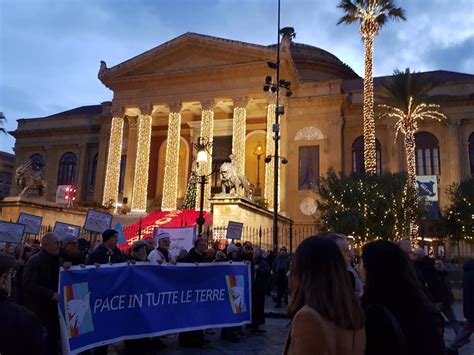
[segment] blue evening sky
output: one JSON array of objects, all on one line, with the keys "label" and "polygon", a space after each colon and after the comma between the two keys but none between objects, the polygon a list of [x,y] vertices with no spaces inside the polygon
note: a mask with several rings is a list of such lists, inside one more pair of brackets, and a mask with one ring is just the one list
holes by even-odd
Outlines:
[{"label": "blue evening sky", "polygon": [[[110,67],[187,32],[194,32],[265,45],[276,43],[276,30],[277,0],[0,0],[0,109],[8,120],[4,127],[10,130],[16,129],[16,119],[46,116],[79,106],[95,104],[112,99],[112,92],[103,86],[97,78],[100,60],[105,60]],[[474,73],[474,0],[395,0],[396,4],[406,9],[407,22],[390,22],[376,39],[374,70],[375,76],[391,74],[395,68],[403,69],[407,67],[417,71],[440,70]],[[316,46],[333,53],[353,68],[359,75],[363,76],[363,48],[358,31],[358,25],[335,25],[342,14],[336,7],[338,0],[282,0],[282,27],[293,26],[297,34],[295,41]],[[14,137],[1,135],[0,150],[12,152]]]}]

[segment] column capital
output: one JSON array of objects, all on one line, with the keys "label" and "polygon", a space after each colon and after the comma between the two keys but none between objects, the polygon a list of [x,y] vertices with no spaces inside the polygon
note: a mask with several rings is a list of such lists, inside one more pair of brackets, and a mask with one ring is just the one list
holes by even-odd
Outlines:
[{"label": "column capital", "polygon": [[268,105],[275,104],[276,104],[276,93],[271,93],[270,91],[267,95],[266,100],[267,98],[267,103]]},{"label": "column capital", "polygon": [[249,102],[249,98],[245,96],[241,97],[236,97],[232,98],[233,103],[234,105],[234,109],[237,108],[246,108]]},{"label": "column capital", "polygon": [[462,119],[449,119],[447,122],[449,128],[453,129],[454,130],[458,129],[458,128],[461,124]]},{"label": "column capital", "polygon": [[212,110],[215,108],[216,104],[216,103],[215,99],[205,99],[200,101],[201,103],[202,110]]},{"label": "column capital", "polygon": [[151,116],[153,111],[153,106],[151,105],[141,105],[139,108],[141,115]]},{"label": "column capital", "polygon": [[175,102],[171,102],[167,105],[169,109],[170,113],[180,113],[183,107],[183,106],[182,102],[178,101],[173,101]]},{"label": "column capital", "polygon": [[113,105],[111,109],[112,116],[115,117],[123,117],[125,114],[125,107],[121,106],[115,106]]},{"label": "column capital", "polygon": [[329,119],[329,123],[332,127],[333,126],[341,127],[343,124],[343,118],[341,117],[332,117]]}]

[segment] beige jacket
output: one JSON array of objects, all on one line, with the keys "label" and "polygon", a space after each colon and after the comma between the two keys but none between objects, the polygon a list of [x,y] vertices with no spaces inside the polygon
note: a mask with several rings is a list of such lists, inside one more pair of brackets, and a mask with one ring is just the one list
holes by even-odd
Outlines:
[{"label": "beige jacket", "polygon": [[292,324],[285,344],[284,351],[284,355],[364,355],[365,351],[365,329],[353,331],[344,329],[337,326],[333,323],[324,319],[318,312],[306,305],[299,310],[292,320]]}]

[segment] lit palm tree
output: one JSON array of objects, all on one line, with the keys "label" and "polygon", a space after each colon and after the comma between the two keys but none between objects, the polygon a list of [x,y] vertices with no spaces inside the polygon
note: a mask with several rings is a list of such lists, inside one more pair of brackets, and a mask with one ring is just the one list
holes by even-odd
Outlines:
[{"label": "lit palm tree", "polygon": [[[0,112],[0,125],[3,125],[5,121],[6,123],[6,118],[4,114],[2,113],[4,112]],[[5,129],[6,128],[0,127],[0,132],[3,133],[7,133]]]},{"label": "lit palm tree", "polygon": [[341,0],[337,7],[342,9],[346,14],[338,20],[338,24],[344,23],[349,24],[356,22],[360,23],[360,33],[364,42],[365,58],[364,91],[363,124],[364,146],[364,164],[365,172],[372,175],[376,174],[376,143],[375,130],[374,107],[373,80],[373,57],[374,37],[378,34],[381,27],[391,19],[399,19],[406,20],[403,9],[399,7],[395,7],[393,0]]},{"label": "lit palm tree", "polygon": [[[404,141],[407,163],[407,168],[408,178],[405,193],[416,193],[416,155],[415,134],[418,129],[418,122],[428,119],[439,121],[443,121],[447,118],[442,112],[438,111],[441,106],[431,103],[427,103],[429,91],[434,87],[434,83],[425,79],[418,74],[410,72],[410,68],[403,71],[395,70],[393,75],[390,80],[383,84],[383,93],[380,97],[380,101],[384,103],[378,106],[383,110],[379,118],[391,118],[396,120],[395,127],[397,138],[400,133],[404,135]],[[414,242],[418,235],[418,226],[417,221],[413,220],[411,211],[407,211],[407,218],[411,218],[410,229],[410,236]]]}]

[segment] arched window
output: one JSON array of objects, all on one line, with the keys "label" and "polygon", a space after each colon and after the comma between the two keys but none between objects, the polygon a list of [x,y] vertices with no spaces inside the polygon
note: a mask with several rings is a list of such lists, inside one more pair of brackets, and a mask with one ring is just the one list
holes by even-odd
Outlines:
[{"label": "arched window", "polygon": [[44,159],[42,155],[37,153],[36,153],[32,155],[31,155],[29,159],[31,162],[33,170],[38,171],[43,171],[44,163]]},{"label": "arched window", "polygon": [[[352,145],[352,173],[364,173],[364,143],[363,136],[359,136],[359,137],[355,139]],[[377,174],[380,175],[381,173],[381,145],[378,139],[376,139],[376,166]]]},{"label": "arched window", "polygon": [[75,182],[77,163],[77,158],[75,154],[71,152],[67,152],[61,157],[59,165],[58,174],[57,185],[73,185]]},{"label": "arched window", "polygon": [[433,134],[426,132],[420,132],[415,134],[416,150],[416,175],[440,175],[440,170],[439,143],[437,138]]},{"label": "arched window", "polygon": [[471,133],[468,140],[469,150],[469,155],[470,169],[470,173],[471,177],[474,177],[474,132],[472,133]]}]

